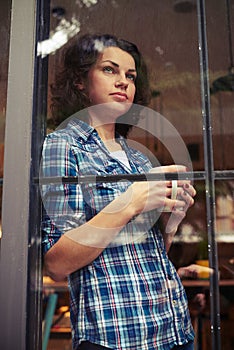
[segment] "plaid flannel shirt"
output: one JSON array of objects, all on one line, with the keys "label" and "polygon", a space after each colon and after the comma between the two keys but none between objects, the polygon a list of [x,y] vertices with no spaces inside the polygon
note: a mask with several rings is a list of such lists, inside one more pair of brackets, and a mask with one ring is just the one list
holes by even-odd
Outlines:
[{"label": "plaid flannel shirt", "polygon": [[[75,350],[80,342],[85,340],[105,346],[111,349],[132,350],[171,349],[173,346],[183,344],[194,338],[194,334],[191,324],[185,291],[172,263],[168,259],[162,236],[155,223],[155,217],[151,211],[132,219],[119,234],[116,241],[106,247],[100,255],[89,265],[69,275],[70,305],[73,345]],[[147,158],[141,153],[129,147],[124,139],[120,137],[119,142],[126,153],[131,166],[131,170],[110,154],[93,128],[82,121],[72,119],[65,128],[54,132],[47,136],[43,147],[42,164],[42,176],[57,176],[98,175],[148,172],[152,166]],[[43,248],[45,253],[53,246],[63,233],[88,221],[117,196],[128,188],[130,182],[115,182],[117,183],[73,184],[50,184],[42,186],[42,197],[46,212],[42,222],[43,242]],[[128,237],[134,237],[133,241]]]}]

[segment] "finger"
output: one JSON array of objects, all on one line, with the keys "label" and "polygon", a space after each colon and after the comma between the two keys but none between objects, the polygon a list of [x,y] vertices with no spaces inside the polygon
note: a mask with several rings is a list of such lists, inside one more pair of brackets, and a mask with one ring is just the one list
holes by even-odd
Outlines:
[{"label": "finger", "polygon": [[169,211],[179,211],[183,212],[186,206],[186,204],[184,200],[178,199],[173,199],[167,198],[165,201],[165,206],[171,210]]},{"label": "finger", "polygon": [[194,187],[191,185],[186,183],[186,184],[183,185],[183,187],[184,191],[188,193],[190,196],[194,197],[196,195],[196,191]]},{"label": "finger", "polygon": [[178,187],[183,187],[189,185],[191,185],[191,180],[182,180],[178,179]]},{"label": "finger", "polygon": [[181,199],[183,199],[186,203],[186,204],[190,206],[194,204],[194,200],[192,196],[187,192],[186,191],[182,191],[181,195],[180,193]]}]

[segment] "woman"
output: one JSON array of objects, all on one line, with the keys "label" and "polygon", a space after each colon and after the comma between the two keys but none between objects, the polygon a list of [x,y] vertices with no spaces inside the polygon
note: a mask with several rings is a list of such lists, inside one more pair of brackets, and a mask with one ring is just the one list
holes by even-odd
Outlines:
[{"label": "woman", "polygon": [[[53,184],[43,186],[42,191],[43,202],[47,213],[44,218],[42,226],[43,230],[44,262],[49,275],[58,281],[68,277],[71,300],[70,306],[73,343],[73,349],[177,349],[191,349],[194,336],[190,321],[184,289],[174,268],[168,259],[167,252],[179,224],[194,201],[195,190],[188,181],[180,181],[177,191],[177,199],[171,199],[172,190],[170,181],[120,182],[113,183]],[[65,126],[47,136],[43,147],[42,164],[43,176],[66,176],[136,174],[149,172],[152,166],[147,158],[139,152],[128,147],[125,138],[130,128],[137,120],[136,113],[131,113],[133,104],[147,105],[149,98],[149,87],[146,68],[141,55],[135,45],[110,35],[85,35],[66,51],[63,70],[58,77],[52,89],[53,97],[53,114],[58,122],[72,114]],[[158,209],[167,206],[172,212],[169,220],[160,231],[157,224]],[[157,172],[168,172],[187,171],[184,166],[171,165],[157,168]],[[73,114],[83,109],[81,113]]]}]

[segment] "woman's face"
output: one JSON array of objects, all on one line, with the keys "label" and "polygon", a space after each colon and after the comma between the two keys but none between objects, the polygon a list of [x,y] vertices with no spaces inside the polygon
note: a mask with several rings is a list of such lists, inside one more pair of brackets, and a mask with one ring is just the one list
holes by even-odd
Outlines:
[{"label": "woman's face", "polygon": [[117,47],[108,47],[100,54],[95,64],[88,73],[88,80],[85,88],[87,91],[92,105],[116,102],[126,108],[129,109],[134,99],[136,89],[135,82],[137,74],[134,59],[130,54]]}]

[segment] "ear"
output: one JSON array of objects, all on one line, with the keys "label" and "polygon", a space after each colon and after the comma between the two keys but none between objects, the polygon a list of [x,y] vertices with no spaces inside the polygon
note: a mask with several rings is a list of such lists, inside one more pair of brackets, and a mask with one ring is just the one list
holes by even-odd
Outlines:
[{"label": "ear", "polygon": [[78,82],[74,83],[75,87],[79,90],[82,91],[86,88],[85,87],[83,82]]}]

